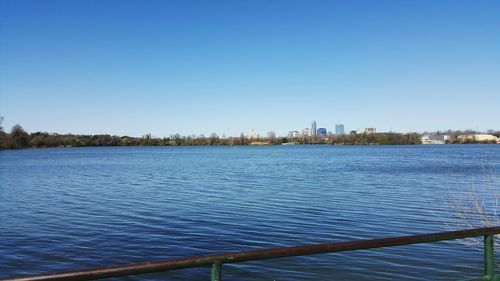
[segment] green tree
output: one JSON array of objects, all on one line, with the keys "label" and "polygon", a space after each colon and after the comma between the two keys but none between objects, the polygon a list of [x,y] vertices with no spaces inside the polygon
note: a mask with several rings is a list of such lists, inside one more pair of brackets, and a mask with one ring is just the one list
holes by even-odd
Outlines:
[{"label": "green tree", "polygon": [[220,144],[219,143],[219,138],[217,134],[216,133],[212,133],[211,135],[210,133],[209,140],[209,145],[211,146]]},{"label": "green tree", "polygon": [[16,125],[12,127],[9,137],[10,139],[10,148],[24,148],[29,147],[30,140],[30,136],[20,125]]},{"label": "green tree", "polygon": [[4,118],[0,116],[0,149],[3,149],[8,148],[8,137],[6,133],[4,132],[2,124],[4,119]]}]

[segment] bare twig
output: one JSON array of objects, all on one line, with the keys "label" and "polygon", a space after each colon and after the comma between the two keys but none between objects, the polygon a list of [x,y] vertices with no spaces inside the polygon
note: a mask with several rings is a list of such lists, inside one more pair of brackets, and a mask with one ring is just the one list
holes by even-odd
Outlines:
[{"label": "bare twig", "polygon": [[[448,200],[453,210],[452,219],[445,222],[446,227],[451,230],[480,227],[487,227],[495,225],[500,225],[500,219],[497,214],[499,209],[500,190],[500,186],[495,173],[493,166],[488,164],[486,160],[481,160],[481,174],[471,178],[470,183],[460,182],[457,177],[453,177],[453,182],[448,185]],[[483,241],[479,238],[470,238],[462,241],[465,245],[482,248]],[[495,244],[500,245],[499,238]]]}]

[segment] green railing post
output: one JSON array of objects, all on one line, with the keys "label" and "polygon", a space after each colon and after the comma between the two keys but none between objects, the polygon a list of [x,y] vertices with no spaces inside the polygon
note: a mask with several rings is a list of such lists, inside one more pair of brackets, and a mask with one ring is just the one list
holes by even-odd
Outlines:
[{"label": "green railing post", "polygon": [[211,275],[211,281],[221,281],[221,267],[223,265],[219,262],[215,262],[212,264]]},{"label": "green railing post", "polygon": [[486,280],[494,280],[494,247],[493,234],[489,234],[484,236],[484,272],[485,276],[484,276]]}]

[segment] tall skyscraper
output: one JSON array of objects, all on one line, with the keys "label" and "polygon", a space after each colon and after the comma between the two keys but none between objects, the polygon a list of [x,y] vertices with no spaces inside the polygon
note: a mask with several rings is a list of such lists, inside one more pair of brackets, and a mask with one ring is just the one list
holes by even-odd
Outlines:
[{"label": "tall skyscraper", "polygon": [[316,126],[316,122],[314,119],[311,124],[311,135],[316,135],[316,130],[317,130]]},{"label": "tall skyscraper", "polygon": [[345,133],[344,130],[344,125],[342,124],[336,124],[335,127],[335,134],[338,135],[343,135]]}]

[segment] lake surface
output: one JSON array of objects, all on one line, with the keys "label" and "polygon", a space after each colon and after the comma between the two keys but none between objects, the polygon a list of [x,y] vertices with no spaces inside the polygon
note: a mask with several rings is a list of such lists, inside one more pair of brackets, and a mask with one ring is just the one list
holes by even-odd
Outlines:
[{"label": "lake surface", "polygon": [[[457,194],[472,184],[480,187],[484,176],[482,162],[490,169],[500,170],[500,145],[326,146],[227,147],[120,147],[16,150],[0,151],[0,277],[79,269],[133,262],[184,257],[193,255],[304,244],[334,242],[446,231],[445,222],[453,222],[450,193]],[[223,266],[223,280],[447,280],[479,277],[482,273],[482,252],[457,242],[436,243],[243,263]],[[209,268],[203,268],[127,278],[119,280],[209,280]]]}]

